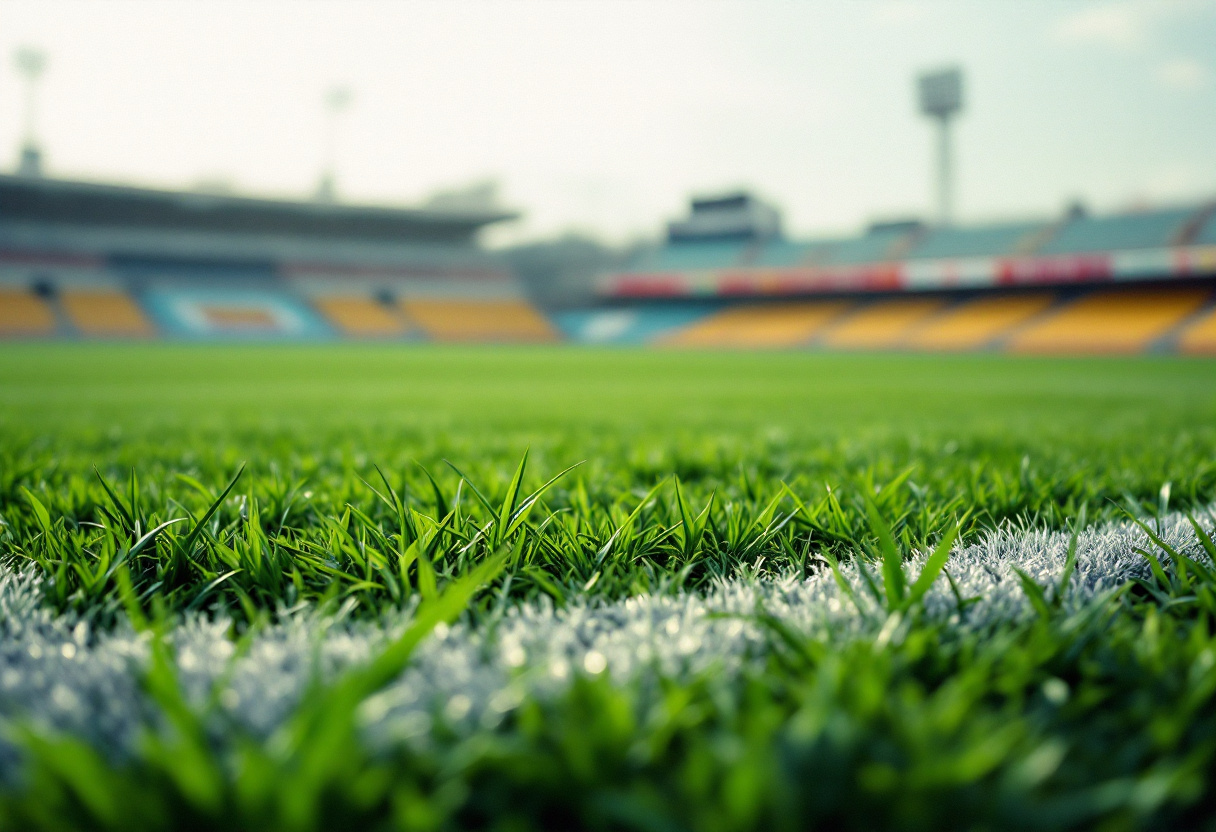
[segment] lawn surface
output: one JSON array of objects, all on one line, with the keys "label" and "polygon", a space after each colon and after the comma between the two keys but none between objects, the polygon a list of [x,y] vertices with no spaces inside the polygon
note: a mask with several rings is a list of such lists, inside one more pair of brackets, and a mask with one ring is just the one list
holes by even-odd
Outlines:
[{"label": "lawn surface", "polygon": [[[344,825],[409,828],[747,829],[898,826],[931,828],[1202,826],[1216,781],[1216,642],[1208,631],[1216,609],[1206,512],[1216,495],[1216,363],[1172,358],[1078,359],[359,346],[11,345],[0,351],[0,623],[11,638],[0,674],[0,768],[5,774],[0,821],[26,826],[322,828]],[[250,701],[272,685],[246,666],[273,666],[300,637],[295,663],[269,711]],[[652,664],[612,633],[657,627]],[[1182,510],[1157,529],[1157,542],[1132,523]],[[108,696],[146,704],[130,712],[97,704]],[[199,650],[224,660],[191,676]],[[546,639],[566,652],[537,658]]]}]

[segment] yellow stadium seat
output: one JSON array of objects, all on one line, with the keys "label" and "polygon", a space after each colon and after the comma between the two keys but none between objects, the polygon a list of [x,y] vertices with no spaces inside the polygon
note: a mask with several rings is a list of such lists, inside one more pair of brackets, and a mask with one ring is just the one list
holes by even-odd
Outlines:
[{"label": "yellow stadium seat", "polygon": [[911,330],[939,310],[945,304],[941,298],[900,298],[875,302],[846,317],[837,325],[827,331],[821,341],[825,346],[842,349],[881,349],[899,346]]},{"label": "yellow stadium seat", "polygon": [[17,289],[0,289],[0,337],[9,336],[22,336],[51,335],[55,329],[55,315],[46,301],[31,292]]},{"label": "yellow stadium seat", "polygon": [[981,348],[1047,309],[1053,301],[1053,294],[1041,294],[987,297],[981,297],[965,302],[930,319],[908,337],[908,346],[929,350],[964,350]]},{"label": "yellow stadium seat", "polygon": [[1178,349],[1182,352],[1193,354],[1216,354],[1216,309],[1212,309],[1184,329],[1178,340]]},{"label": "yellow stadium seat", "polygon": [[395,337],[405,335],[409,330],[407,323],[398,312],[370,298],[362,297],[327,297],[314,300],[314,305],[330,322],[345,334],[357,337]]},{"label": "yellow stadium seat", "polygon": [[112,290],[64,290],[60,296],[62,307],[68,318],[80,333],[87,336],[108,337],[146,337],[154,334],[154,329],[139,307],[126,293]]},{"label": "yellow stadium seat", "polygon": [[556,334],[549,322],[529,302],[517,300],[409,299],[400,301],[400,306],[410,320],[415,323],[431,338],[438,341],[463,342],[544,342],[556,340]]},{"label": "yellow stadium seat", "polygon": [[845,301],[823,301],[741,306],[726,309],[662,339],[660,343],[677,346],[767,348],[793,347],[804,344],[826,325],[845,311],[851,304]]},{"label": "yellow stadium seat", "polygon": [[1099,291],[1085,296],[1015,334],[1009,341],[1010,349],[1020,352],[1049,353],[1129,353],[1144,350],[1155,340],[1165,335],[1201,306],[1209,293],[1205,290],[1162,289],[1126,291]]}]

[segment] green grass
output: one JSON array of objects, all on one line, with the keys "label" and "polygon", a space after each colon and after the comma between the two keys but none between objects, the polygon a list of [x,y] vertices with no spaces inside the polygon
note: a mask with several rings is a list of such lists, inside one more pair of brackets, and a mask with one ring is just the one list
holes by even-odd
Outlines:
[{"label": "green grass", "polygon": [[[1112,517],[1128,499],[1155,502],[1161,485],[1170,481],[1175,506],[1210,501],[1216,480],[1216,376],[1210,363],[1167,360],[1086,361],[565,351],[359,348],[81,347],[14,348],[0,355],[1,425],[0,513],[11,558],[32,560],[56,576],[55,602],[79,610],[116,610],[113,569],[125,543],[170,520],[186,518],[148,541],[129,565],[139,595],[156,586],[173,608],[222,605],[241,614],[287,600],[355,597],[364,612],[409,600],[429,559],[441,584],[504,543],[501,510],[516,465],[530,451],[518,502],[563,469],[582,463],[556,482],[513,537],[512,595],[551,595],[560,603],[596,577],[594,591],[608,596],[699,586],[760,558],[771,572],[807,567],[808,543],[846,555],[870,535],[860,496],[871,492],[907,547],[925,546],[956,516],[964,521],[964,537],[1007,521],[1059,528],[1087,504],[1092,518]],[[709,511],[700,540],[684,535],[676,479],[688,512]],[[243,464],[246,472],[200,530],[194,527]],[[421,558],[406,552],[456,510]],[[31,501],[44,505],[55,528],[45,535]]]},{"label": "green grass", "polygon": [[[705,590],[718,579],[813,572],[828,560],[877,559],[932,546],[958,523],[965,541],[1003,524],[1062,530],[1083,514],[1097,523],[1160,507],[1191,509],[1216,500],[1216,363],[1163,357],[1092,360],[507,349],[50,345],[0,350],[0,544],[5,564],[46,575],[46,602],[107,628],[126,619],[165,623],[187,610],[234,617],[239,631],[300,600],[370,618],[463,591],[479,565],[502,562],[463,606],[474,621],[508,599],[554,601]],[[186,714],[175,717],[179,730],[127,768],[64,761],[88,753],[33,736],[30,785],[13,790],[1,819],[51,828],[65,824],[324,828],[350,823],[405,827],[720,829],[836,827],[1198,826],[1211,793],[1216,726],[1212,703],[1210,606],[1192,586],[1128,593],[1082,621],[1060,612],[986,636],[955,637],[927,625],[896,645],[776,649],[766,671],[727,686],[707,678],[654,694],[589,678],[552,703],[525,703],[511,724],[476,741],[377,758],[325,720],[304,725],[301,736],[328,736],[339,762],[295,752],[247,747],[234,757],[210,747]],[[302,766],[312,772],[299,806],[276,783],[296,782]],[[1065,708],[1039,692],[1053,678],[1073,692]],[[172,702],[172,682],[153,683],[162,703]],[[89,803],[87,781],[112,796]]]}]

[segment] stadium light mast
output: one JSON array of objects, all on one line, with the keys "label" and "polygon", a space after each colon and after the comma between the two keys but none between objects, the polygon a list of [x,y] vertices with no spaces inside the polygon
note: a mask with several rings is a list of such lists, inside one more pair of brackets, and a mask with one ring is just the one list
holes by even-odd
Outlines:
[{"label": "stadium light mast", "polygon": [[317,202],[335,202],[337,197],[336,186],[336,164],[339,120],[342,113],[349,107],[353,100],[353,95],[350,89],[344,86],[335,86],[327,92],[324,99],[326,114],[323,167],[316,194]]},{"label": "stadium light mast", "polygon": [[962,108],[962,72],[957,66],[922,74],[918,79],[919,102],[922,113],[938,121],[937,176],[938,221],[944,227],[953,222],[954,178],[951,127],[951,120]]},{"label": "stadium light mast", "polygon": [[30,46],[24,46],[17,49],[14,56],[14,63],[17,70],[24,79],[26,84],[21,143],[17,171],[20,176],[39,177],[42,173],[42,153],[37,141],[35,125],[37,83],[45,70],[47,61],[45,52]]}]

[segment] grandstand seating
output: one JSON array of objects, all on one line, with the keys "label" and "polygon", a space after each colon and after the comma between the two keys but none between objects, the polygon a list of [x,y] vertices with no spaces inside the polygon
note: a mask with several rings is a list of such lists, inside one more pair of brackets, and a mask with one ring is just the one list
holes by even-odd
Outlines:
[{"label": "grandstand seating", "polygon": [[946,227],[934,228],[910,250],[908,255],[910,259],[991,257],[1014,254],[1022,242],[1043,228],[1043,223],[1016,223],[973,228]]},{"label": "grandstand seating", "polygon": [[128,294],[120,291],[100,289],[90,290],[64,290],[60,296],[63,311],[80,334],[92,337],[148,337],[155,334],[155,330],[142,311]]},{"label": "grandstand seating", "polygon": [[552,318],[565,334],[579,342],[598,344],[637,344],[648,343],[706,317],[711,310],[705,306],[694,304],[647,306],[586,310],[566,310],[553,313]]},{"label": "grandstand seating", "polygon": [[707,240],[703,241],[685,241],[669,243],[647,254],[633,267],[638,272],[655,271],[709,269],[728,268],[737,264],[742,256],[755,245],[750,241],[726,240]]},{"label": "grandstand seating", "polygon": [[190,338],[235,338],[239,339],[326,338],[332,335],[331,330],[312,308],[291,293],[275,287],[253,288],[164,285],[148,287],[142,294],[143,303],[159,327],[167,334]]},{"label": "grandstand seating", "polygon": [[1198,230],[1192,242],[1198,245],[1216,245],[1216,211],[1212,211],[1203,224]]},{"label": "grandstand seating", "polygon": [[826,331],[820,341],[824,346],[841,349],[880,349],[898,347],[912,329],[940,310],[945,302],[941,298],[909,297],[879,301],[863,307]]},{"label": "grandstand seating", "polygon": [[1062,353],[1124,353],[1141,351],[1166,335],[1203,304],[1210,292],[1203,289],[1154,289],[1150,290],[1107,290],[1090,293],[1029,325],[1009,339],[1009,348],[1019,352]]},{"label": "grandstand seating", "polygon": [[322,297],[313,299],[313,304],[338,331],[350,336],[362,338],[384,338],[399,337],[406,334],[410,328],[399,313],[376,300],[366,297]]},{"label": "grandstand seating", "polygon": [[835,241],[798,242],[782,239],[776,239],[765,242],[749,265],[760,267],[784,267],[822,263],[830,253]]},{"label": "grandstand seating", "polygon": [[556,340],[556,334],[549,322],[528,302],[521,300],[423,299],[403,299],[399,304],[409,320],[415,324],[433,340],[448,342],[542,342]]},{"label": "grandstand seating", "polygon": [[[912,219],[875,223],[857,236],[785,240],[778,211],[744,193],[694,200],[689,218],[670,222],[665,243],[641,249],[626,267],[613,257],[495,254],[477,246],[476,230],[507,217],[509,211],[461,212],[252,200],[0,175],[0,336],[131,337],[320,340],[336,337],[473,342],[549,341],[564,337],[583,343],[779,348],[960,350],[1008,348],[1017,351],[1093,352],[1171,349],[1211,353],[1214,323],[1203,299],[1216,294],[1216,203],[1091,218],[1075,212],[1037,222],[941,228]],[[586,302],[581,308],[542,313],[528,302],[520,280],[563,292],[552,303]]]},{"label": "grandstand seating", "polygon": [[1034,253],[1044,255],[1085,253],[1121,249],[1165,247],[1173,244],[1178,233],[1196,213],[1195,207],[1102,217],[1089,217],[1073,220],[1065,224]]},{"label": "grandstand seating", "polygon": [[748,305],[729,308],[660,339],[661,343],[677,346],[766,348],[787,348],[805,344],[815,335],[852,305],[846,301],[823,301],[819,302],[798,302],[764,305]]},{"label": "grandstand seating", "polygon": [[907,345],[919,349],[948,351],[978,349],[988,346],[1002,336],[1046,310],[1055,298],[1047,292],[1026,295],[1002,295],[991,297],[979,297],[963,303],[931,318],[909,335]]},{"label": "grandstand seating", "polygon": [[1178,338],[1177,347],[1180,352],[1195,354],[1203,354],[1216,355],[1216,307],[1208,309],[1197,319],[1184,328]]},{"label": "grandstand seating", "polygon": [[839,240],[825,247],[824,255],[821,261],[824,265],[848,265],[884,261],[900,255],[898,249],[900,245],[909,241],[914,233],[904,228],[872,230],[861,237]]},{"label": "grandstand seating", "polygon": [[56,324],[54,312],[44,299],[27,290],[11,288],[0,288],[0,337],[12,337],[50,335],[55,332]]}]

